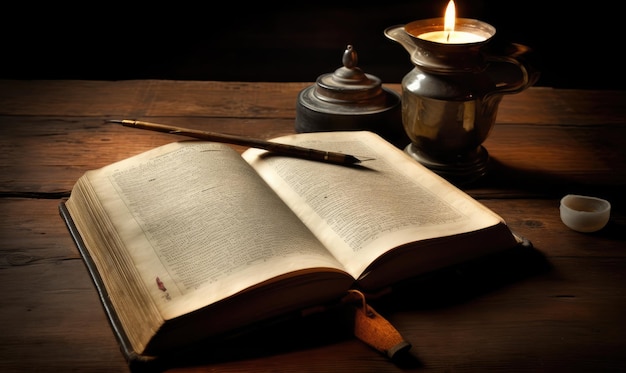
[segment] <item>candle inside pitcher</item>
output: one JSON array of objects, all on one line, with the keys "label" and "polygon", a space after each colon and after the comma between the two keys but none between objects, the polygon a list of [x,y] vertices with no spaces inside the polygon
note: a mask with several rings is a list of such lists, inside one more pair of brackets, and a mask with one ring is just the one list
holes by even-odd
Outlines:
[{"label": "candle inside pitcher", "polygon": [[446,9],[444,19],[444,28],[440,31],[431,31],[418,35],[419,38],[429,41],[447,44],[463,44],[481,42],[486,40],[486,37],[482,35],[470,32],[456,30],[456,9],[454,1],[450,0]]},{"label": "candle inside pitcher", "polygon": [[494,27],[482,21],[456,17],[454,3],[450,1],[445,17],[420,20],[387,28],[384,33],[389,39],[399,43],[406,49],[414,66],[402,79],[402,120],[404,129],[411,141],[404,150],[413,158],[455,184],[465,184],[473,182],[487,173],[489,154],[482,144],[488,136],[495,123],[499,104],[503,95],[521,92],[535,83],[540,75],[531,61],[533,51],[525,45],[510,43],[492,45],[491,41],[497,32]]}]

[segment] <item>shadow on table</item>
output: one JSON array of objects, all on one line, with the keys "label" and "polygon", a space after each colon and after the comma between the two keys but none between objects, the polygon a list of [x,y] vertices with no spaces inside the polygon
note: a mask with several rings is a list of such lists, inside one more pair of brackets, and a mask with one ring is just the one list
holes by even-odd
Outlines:
[{"label": "shadow on table", "polygon": [[[592,194],[604,198],[611,198],[616,201],[623,201],[624,197],[623,191],[626,186],[626,178],[615,178],[618,182],[603,180],[597,176],[572,172],[568,174],[564,173],[550,172],[537,169],[520,168],[505,164],[492,156],[489,160],[488,169],[486,175],[470,185],[466,185],[462,188],[470,190],[477,188],[483,188],[487,190],[493,188],[513,196],[517,193],[522,196],[526,196],[542,198],[559,198],[567,194]],[[536,161],[540,163],[541,159]]]},{"label": "shadow on table", "polygon": [[[150,372],[161,371],[175,367],[189,367],[247,360],[326,346],[355,339],[351,309],[344,306],[337,306],[321,312],[302,317],[289,318],[272,321],[219,341],[198,344],[181,352],[149,361],[136,361],[130,364],[134,372]],[[548,271],[551,266],[543,255],[526,240],[518,247],[504,252],[489,255],[480,259],[442,270],[400,284],[391,291],[368,302],[384,317],[400,310],[418,310],[449,307],[466,301],[525,278]],[[419,368],[423,364],[411,349],[397,355],[389,362],[402,369]],[[419,294],[419,297],[407,297],[406,294]],[[380,353],[381,360],[388,358]],[[372,354],[379,353],[372,348]]]}]

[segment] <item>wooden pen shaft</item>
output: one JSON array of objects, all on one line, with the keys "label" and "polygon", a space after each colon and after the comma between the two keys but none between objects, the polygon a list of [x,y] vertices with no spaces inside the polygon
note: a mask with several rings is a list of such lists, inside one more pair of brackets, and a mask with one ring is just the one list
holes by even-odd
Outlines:
[{"label": "wooden pen shaft", "polygon": [[342,164],[351,164],[360,163],[360,160],[354,156],[335,152],[331,152],[285,144],[273,142],[265,140],[240,136],[196,130],[173,126],[141,121],[131,120],[110,121],[124,126],[154,131],[190,137],[203,140],[225,143],[263,149],[276,154],[286,155],[306,159],[331,163]]}]

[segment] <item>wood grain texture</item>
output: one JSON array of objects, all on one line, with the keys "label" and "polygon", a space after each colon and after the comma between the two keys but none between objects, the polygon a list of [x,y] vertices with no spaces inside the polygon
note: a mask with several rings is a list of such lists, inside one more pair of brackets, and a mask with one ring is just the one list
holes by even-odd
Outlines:
[{"label": "wood grain texture", "polygon": [[[502,216],[513,230],[532,241],[535,249],[508,254],[452,273],[441,273],[374,303],[376,310],[388,318],[413,345],[413,359],[394,364],[350,335],[340,315],[320,315],[281,326],[254,334],[216,350],[197,351],[170,363],[170,371],[190,372],[295,371],[325,372],[488,371],[626,371],[626,327],[622,321],[626,303],[626,234],[626,210],[623,193],[626,183],[626,93],[617,91],[586,91],[533,88],[521,94],[504,97],[496,126],[485,144],[493,160],[487,177],[465,190]],[[84,172],[178,139],[174,136],[104,124],[105,119],[133,118],[207,130],[269,138],[293,133],[296,94],[311,83],[178,82],[149,80],[108,82],[88,81],[0,81],[0,209],[0,282],[3,295],[0,310],[0,370],[5,372],[46,371],[116,372],[130,370],[122,356],[87,271],[58,212],[58,204]],[[611,220],[605,229],[591,235],[570,231],[559,219],[558,203],[561,196],[572,191],[608,197],[613,205]]]}]

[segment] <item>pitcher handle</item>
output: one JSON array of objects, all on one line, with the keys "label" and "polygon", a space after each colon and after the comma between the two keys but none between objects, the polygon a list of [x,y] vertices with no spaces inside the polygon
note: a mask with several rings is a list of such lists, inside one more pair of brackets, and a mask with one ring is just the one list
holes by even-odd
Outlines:
[{"label": "pitcher handle", "polygon": [[[537,67],[536,54],[532,49],[525,45],[514,43],[508,43],[491,49],[485,53],[485,57],[489,64],[487,71],[495,81],[496,89],[489,94],[513,94],[521,92],[536,83],[539,78],[540,73]],[[515,76],[520,73],[522,78],[516,79],[510,79]],[[511,71],[513,69],[518,71]]]}]

